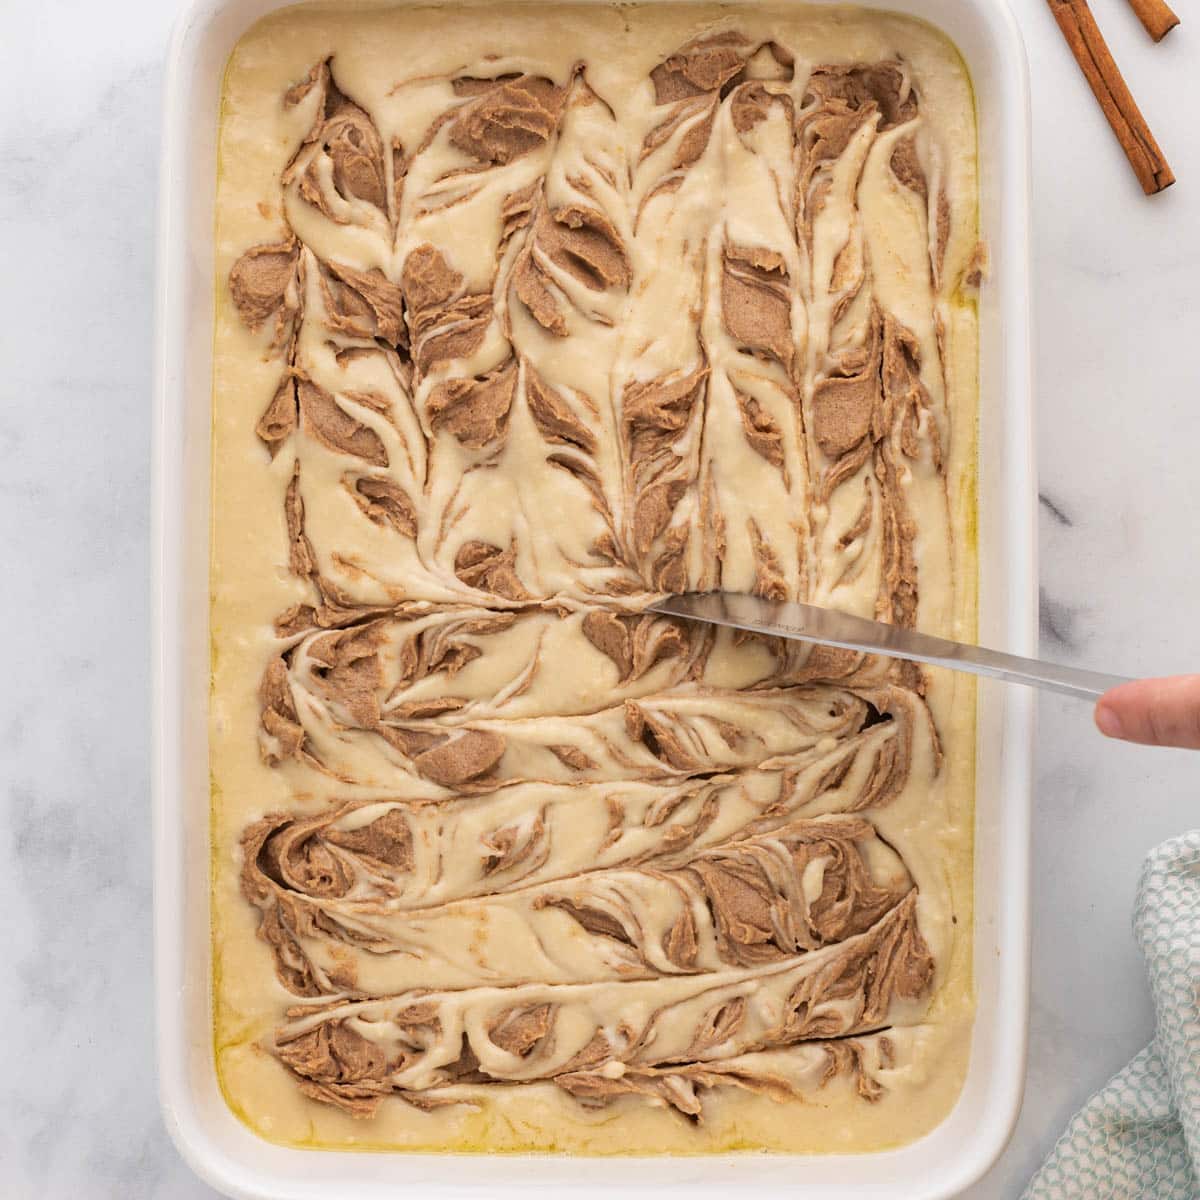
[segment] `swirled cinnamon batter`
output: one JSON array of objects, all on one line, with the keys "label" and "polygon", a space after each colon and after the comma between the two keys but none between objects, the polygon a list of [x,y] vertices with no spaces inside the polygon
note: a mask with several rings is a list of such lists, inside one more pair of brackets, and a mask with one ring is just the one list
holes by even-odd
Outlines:
[{"label": "swirled cinnamon batter", "polygon": [[973,632],[975,132],[970,85],[951,45],[916,21],[848,8],[542,5],[428,8],[291,8],[261,23],[237,45],[226,79],[220,145],[214,454],[212,742],[216,1041],[220,1079],[231,1106],[265,1137],[311,1145],[608,1152],[875,1149],[918,1137],[946,1114],[962,1081],[970,1032],[972,689],[964,680],[869,658],[689,626],[643,611],[657,593],[716,587],[803,599],[963,637]]}]

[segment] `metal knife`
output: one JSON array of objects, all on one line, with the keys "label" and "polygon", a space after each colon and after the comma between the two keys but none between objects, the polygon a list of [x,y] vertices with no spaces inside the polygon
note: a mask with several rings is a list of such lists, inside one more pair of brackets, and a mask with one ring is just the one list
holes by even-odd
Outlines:
[{"label": "metal knife", "polygon": [[1067,695],[1094,700],[1110,688],[1129,681],[1125,678],[1018,656],[978,646],[962,643],[809,604],[769,601],[752,595],[724,592],[709,592],[670,596],[649,606],[649,611],[777,636],[915,661],[1045,689]]}]

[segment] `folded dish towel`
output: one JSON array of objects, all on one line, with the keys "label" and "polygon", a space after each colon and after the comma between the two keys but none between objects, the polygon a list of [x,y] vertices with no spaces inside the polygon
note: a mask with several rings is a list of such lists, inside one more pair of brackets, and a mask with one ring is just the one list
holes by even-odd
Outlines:
[{"label": "folded dish towel", "polygon": [[1141,873],[1133,926],[1146,960],[1156,1013],[1156,1038],[1110,1081],[1074,1117],[1023,1196],[1029,1200],[1200,1200],[1200,829],[1163,843],[1149,854]]}]

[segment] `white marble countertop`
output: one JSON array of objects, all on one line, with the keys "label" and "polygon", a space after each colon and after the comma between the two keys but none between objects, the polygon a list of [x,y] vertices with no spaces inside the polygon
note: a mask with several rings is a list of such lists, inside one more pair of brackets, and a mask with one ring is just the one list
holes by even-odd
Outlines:
[{"label": "white marble countertop", "polygon": [[[152,1046],[148,770],[148,493],[153,267],[160,100],[167,31],[178,5],[152,0],[98,4],[45,0],[6,18],[0,56],[8,86],[0,124],[0,244],[3,248],[0,539],[4,554],[5,686],[0,699],[0,894],[9,966],[0,977],[0,1193],[15,1199],[211,1196],[170,1145],[157,1109]],[[1185,9],[1183,26],[1154,47],[1122,0],[1094,0],[1094,8],[1181,182],[1161,197],[1144,200],[1041,0],[1014,0],[1032,60],[1035,137],[1035,284],[1043,652],[1125,674],[1200,669],[1200,555],[1195,548],[1200,404],[1196,279],[1200,273],[1200,17]],[[1153,1017],[1129,917],[1140,860],[1154,843],[1200,821],[1200,757],[1103,743],[1083,707],[1046,695],[1040,708],[1035,825],[1032,1023],[1025,1108],[1010,1147],[970,1200],[1014,1198],[1076,1107],[1151,1037]]]}]

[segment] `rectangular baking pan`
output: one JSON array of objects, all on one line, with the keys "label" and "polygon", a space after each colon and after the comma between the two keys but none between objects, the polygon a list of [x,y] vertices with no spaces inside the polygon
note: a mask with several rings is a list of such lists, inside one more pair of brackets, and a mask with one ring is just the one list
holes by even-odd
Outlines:
[{"label": "rectangular baking pan", "polygon": [[[397,1196],[570,1194],[577,1200],[609,1194],[704,1197],[740,1192],[796,1197],[924,1200],[955,1195],[981,1176],[1000,1153],[1015,1123],[1023,1085],[1028,1005],[1028,891],[1033,699],[1029,690],[985,682],[978,691],[974,968],[977,1008],[968,1074],[959,1102],[945,1121],[925,1137],[898,1150],[862,1155],[795,1156],[762,1154],[586,1160],[561,1156],[352,1153],[291,1149],[263,1142],[232,1114],[218,1088],[213,1052],[209,920],[209,785],[206,725],[209,671],[208,576],[215,171],[220,92],[227,58],[242,34],[281,0],[192,0],[177,24],[167,62],[159,213],[153,506],[154,818],[157,1048],[160,1095],[165,1123],[181,1154],[202,1177],[229,1196],[278,1200]],[[981,292],[979,460],[979,641],[1025,655],[1036,651],[1035,464],[1032,443],[1029,320],[1029,114],[1027,68],[1020,33],[1003,0],[885,0],[873,6],[913,14],[945,30],[963,54],[974,82],[979,117],[981,228],[991,250],[992,276]]]}]

